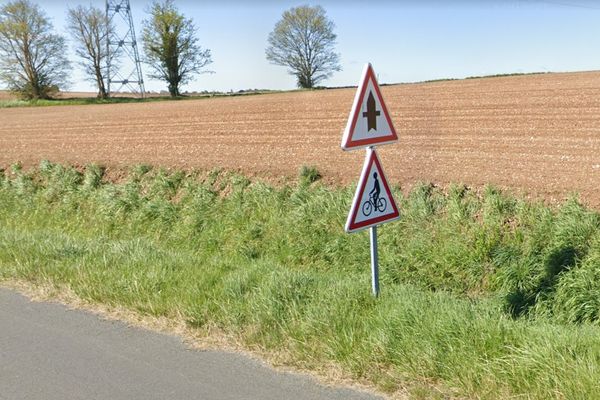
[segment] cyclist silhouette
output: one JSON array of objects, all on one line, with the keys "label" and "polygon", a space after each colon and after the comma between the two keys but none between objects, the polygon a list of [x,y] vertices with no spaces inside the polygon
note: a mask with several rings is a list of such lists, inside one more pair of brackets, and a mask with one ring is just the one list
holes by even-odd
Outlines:
[{"label": "cyclist silhouette", "polygon": [[361,209],[364,216],[369,216],[373,210],[381,212],[384,212],[387,206],[387,202],[385,197],[380,197],[380,184],[378,179],[378,175],[376,172],[372,174],[374,179],[373,189],[369,193],[369,199],[364,202]]},{"label": "cyclist silhouette", "polygon": [[375,204],[375,208],[377,211],[377,201],[379,197],[380,191],[380,186],[378,178],[377,172],[373,172],[373,178],[375,179],[373,188],[369,193],[370,196],[372,196],[373,202],[374,206]]}]

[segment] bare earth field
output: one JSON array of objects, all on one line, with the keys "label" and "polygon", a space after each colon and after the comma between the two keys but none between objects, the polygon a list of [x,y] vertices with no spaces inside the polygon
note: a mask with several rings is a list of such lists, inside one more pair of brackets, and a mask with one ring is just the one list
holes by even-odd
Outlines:
[{"label": "bare earth field", "polygon": [[4,90],[0,90],[0,100],[12,100],[17,98],[9,92]]},{"label": "bare earth field", "polygon": [[[95,162],[116,169],[138,163],[190,169],[221,167],[276,179],[282,176],[296,176],[301,165],[316,165],[328,182],[345,184],[358,179],[365,151],[342,152],[339,145],[356,89],[337,89],[308,92],[281,93],[253,96],[165,102],[0,109],[0,168],[20,160],[26,166],[37,165],[41,159],[80,165]],[[385,86],[382,91],[400,137],[398,144],[381,146],[379,153],[388,177],[394,183],[408,188],[418,180],[443,185],[456,181],[477,187],[490,183],[554,201],[563,199],[568,193],[578,191],[587,204],[600,207],[600,71],[506,77]]]}]

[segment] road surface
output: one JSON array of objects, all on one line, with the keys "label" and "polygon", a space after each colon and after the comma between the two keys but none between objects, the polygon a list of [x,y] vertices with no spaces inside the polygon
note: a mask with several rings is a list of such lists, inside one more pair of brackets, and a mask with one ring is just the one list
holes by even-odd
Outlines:
[{"label": "road surface", "polygon": [[27,298],[8,289],[0,288],[0,400],[38,399],[43,400],[95,399],[110,400],[193,399],[213,400],[228,399],[278,399],[376,399],[374,395],[349,389],[325,387],[306,376],[273,371],[258,362],[237,354],[215,351],[199,351],[187,349],[179,338],[127,326],[119,322],[103,320],[94,315],[82,311],[70,310],[59,304],[30,302]]}]

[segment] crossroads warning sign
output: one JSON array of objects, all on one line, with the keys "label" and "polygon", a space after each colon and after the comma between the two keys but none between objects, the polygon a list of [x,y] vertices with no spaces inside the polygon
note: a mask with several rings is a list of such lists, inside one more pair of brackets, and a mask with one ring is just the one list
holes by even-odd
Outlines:
[{"label": "crossroads warning sign", "polygon": [[400,217],[399,212],[386,179],[380,162],[374,149],[368,148],[365,161],[349,215],[345,227],[346,232],[350,233],[397,219]]},{"label": "crossroads warning sign", "polygon": [[389,113],[383,99],[371,64],[367,64],[364,69],[362,78],[357,90],[354,101],[344,133],[341,146],[343,150],[351,150],[369,146],[393,143],[398,140],[398,138]]}]

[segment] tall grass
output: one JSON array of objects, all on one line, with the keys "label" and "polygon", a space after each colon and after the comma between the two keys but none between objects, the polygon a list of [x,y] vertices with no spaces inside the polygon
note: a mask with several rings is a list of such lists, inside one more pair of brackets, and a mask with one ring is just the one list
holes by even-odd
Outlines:
[{"label": "tall grass", "polygon": [[185,320],[189,326],[202,330],[214,327],[236,337],[248,347],[276,353],[284,362],[318,370],[336,364],[346,375],[371,382],[386,391],[405,390],[414,398],[450,397],[564,399],[596,399],[600,390],[600,272],[600,217],[573,198],[556,208],[512,197],[490,187],[478,193],[456,184],[445,191],[430,185],[419,185],[405,197],[394,187],[403,218],[380,229],[381,298],[371,297],[367,233],[344,234],[343,225],[354,188],[330,188],[315,181],[313,170],[303,171],[298,183],[277,187],[224,171],[187,174],[140,166],[133,168],[126,182],[116,184],[103,181],[103,168],[92,164],[82,172],[44,161],[36,171],[22,171],[18,166],[0,174],[0,279],[19,279],[67,286],[85,300],[127,307],[142,313]]}]

